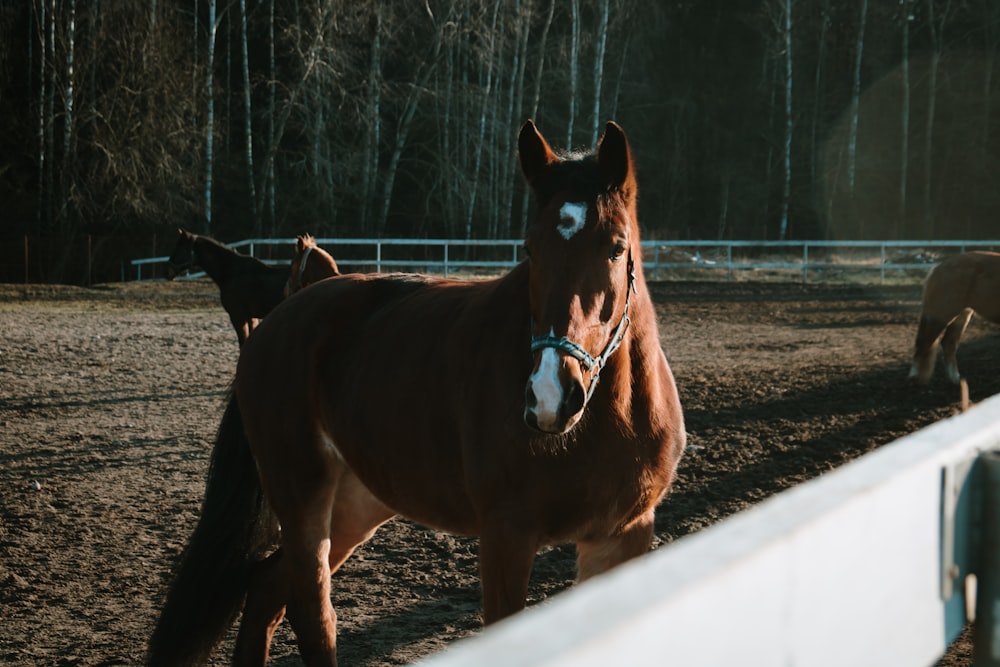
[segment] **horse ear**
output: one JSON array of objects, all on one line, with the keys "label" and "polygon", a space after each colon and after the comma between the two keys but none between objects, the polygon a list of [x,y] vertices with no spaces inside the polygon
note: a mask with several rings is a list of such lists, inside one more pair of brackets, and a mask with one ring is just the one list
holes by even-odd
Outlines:
[{"label": "horse ear", "polygon": [[188,239],[192,237],[192,234],[185,229],[179,226],[178,231],[178,235],[183,238]]},{"label": "horse ear", "polygon": [[544,138],[537,129],[533,121],[529,119],[523,126],[519,134],[518,143],[519,157],[522,170],[529,185],[534,189],[539,186],[545,168],[559,159]]},{"label": "horse ear", "polygon": [[598,164],[603,179],[609,190],[618,190],[627,197],[634,196],[636,188],[631,150],[623,129],[613,121],[609,121],[606,126],[605,131],[598,145]]}]

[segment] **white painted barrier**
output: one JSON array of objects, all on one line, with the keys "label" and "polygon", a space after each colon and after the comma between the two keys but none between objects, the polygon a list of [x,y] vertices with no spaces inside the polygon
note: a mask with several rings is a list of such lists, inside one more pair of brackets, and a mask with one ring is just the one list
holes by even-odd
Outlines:
[{"label": "white painted barrier", "polygon": [[[779,271],[792,280],[798,275],[804,283],[812,276],[827,276],[847,271],[878,272],[880,282],[885,282],[887,276],[913,270],[920,275],[936,262],[942,252],[953,253],[973,249],[1000,250],[999,240],[877,241],[843,241],[821,240],[777,241],[646,240],[642,242],[644,253],[643,265],[647,275],[658,279],[660,271],[675,272],[691,279],[720,278],[732,279],[734,274],[756,271]],[[332,251],[342,271],[401,270],[447,275],[460,270],[487,270],[499,272],[514,267],[522,256],[523,239],[496,240],[316,238],[317,245]],[[229,246],[256,257],[255,251],[264,246],[277,246],[290,250],[296,239],[245,239]],[[142,280],[144,267],[166,263],[168,256],[130,260],[137,280]],[[495,258],[489,260],[460,258],[471,248],[496,248]]]},{"label": "white painted barrier", "polygon": [[779,494],[746,511],[569,590],[452,646],[420,663],[429,667],[668,665],[674,667],[774,666],[779,667],[923,667],[935,663],[966,624],[963,580],[973,566],[976,536],[984,529],[977,506],[979,458],[983,452],[1000,447],[1000,398],[998,394],[964,413],[900,439],[820,477]]}]

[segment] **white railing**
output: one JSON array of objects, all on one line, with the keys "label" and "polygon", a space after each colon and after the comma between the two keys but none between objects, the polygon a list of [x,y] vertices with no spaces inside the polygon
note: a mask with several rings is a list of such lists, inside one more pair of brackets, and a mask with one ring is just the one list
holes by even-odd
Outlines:
[{"label": "white railing", "polygon": [[1000,570],[996,549],[977,562],[981,545],[1000,542],[999,458],[991,451],[1000,448],[1000,394],[965,413],[911,434],[818,478],[796,486],[752,508],[556,596],[449,648],[421,663],[429,667],[668,665],[691,667],[731,665],[818,667],[925,667],[936,662],[965,626],[968,597],[965,584],[979,575],[975,665],[1000,666],[1000,597],[996,583]]},{"label": "white railing", "polygon": [[[946,252],[963,252],[969,249],[1000,249],[1000,240],[988,241],[955,240],[936,241],[671,241],[643,240],[645,270],[653,279],[672,275],[693,279],[734,279],[737,273],[771,273],[808,282],[815,280],[834,280],[848,272],[877,272],[881,283],[894,274],[913,272],[921,275]],[[404,270],[447,275],[460,271],[498,272],[511,268],[522,258],[522,240],[376,239],[317,238],[317,243],[332,253],[344,271],[365,271]],[[250,239],[234,243],[229,247],[257,256],[262,246],[282,246],[290,255],[295,239]],[[138,280],[142,280],[144,267],[165,263],[168,256],[131,260]],[[494,259],[470,259],[462,255],[489,254]],[[277,264],[288,264],[289,260],[265,260]]]}]

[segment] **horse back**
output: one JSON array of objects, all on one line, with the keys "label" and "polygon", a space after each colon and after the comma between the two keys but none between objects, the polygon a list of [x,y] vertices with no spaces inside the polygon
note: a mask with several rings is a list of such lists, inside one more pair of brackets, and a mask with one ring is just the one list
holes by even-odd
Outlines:
[{"label": "horse back", "polygon": [[972,251],[947,258],[931,270],[925,283],[923,298],[923,315],[948,322],[966,308],[971,308],[982,317],[995,323],[1000,323],[1000,253],[980,251]]}]

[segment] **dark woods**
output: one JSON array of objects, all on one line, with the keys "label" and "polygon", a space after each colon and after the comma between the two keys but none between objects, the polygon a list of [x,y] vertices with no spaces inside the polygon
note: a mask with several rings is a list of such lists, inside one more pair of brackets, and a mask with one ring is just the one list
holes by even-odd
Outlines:
[{"label": "dark woods", "polygon": [[520,236],[528,205],[517,174],[514,136],[526,118],[534,118],[561,145],[591,146],[607,118],[619,120],[638,148],[645,238],[995,238],[1000,198],[994,175],[1000,172],[1000,4],[991,0],[709,0],[676,2],[603,0],[431,0],[427,2],[349,2],[345,0],[198,0],[126,2],[34,0],[0,4],[0,280],[24,280],[24,238],[31,240],[27,275],[34,281],[88,282],[120,279],[123,259],[165,252],[178,224],[228,241],[255,236],[411,236],[504,238]]}]

